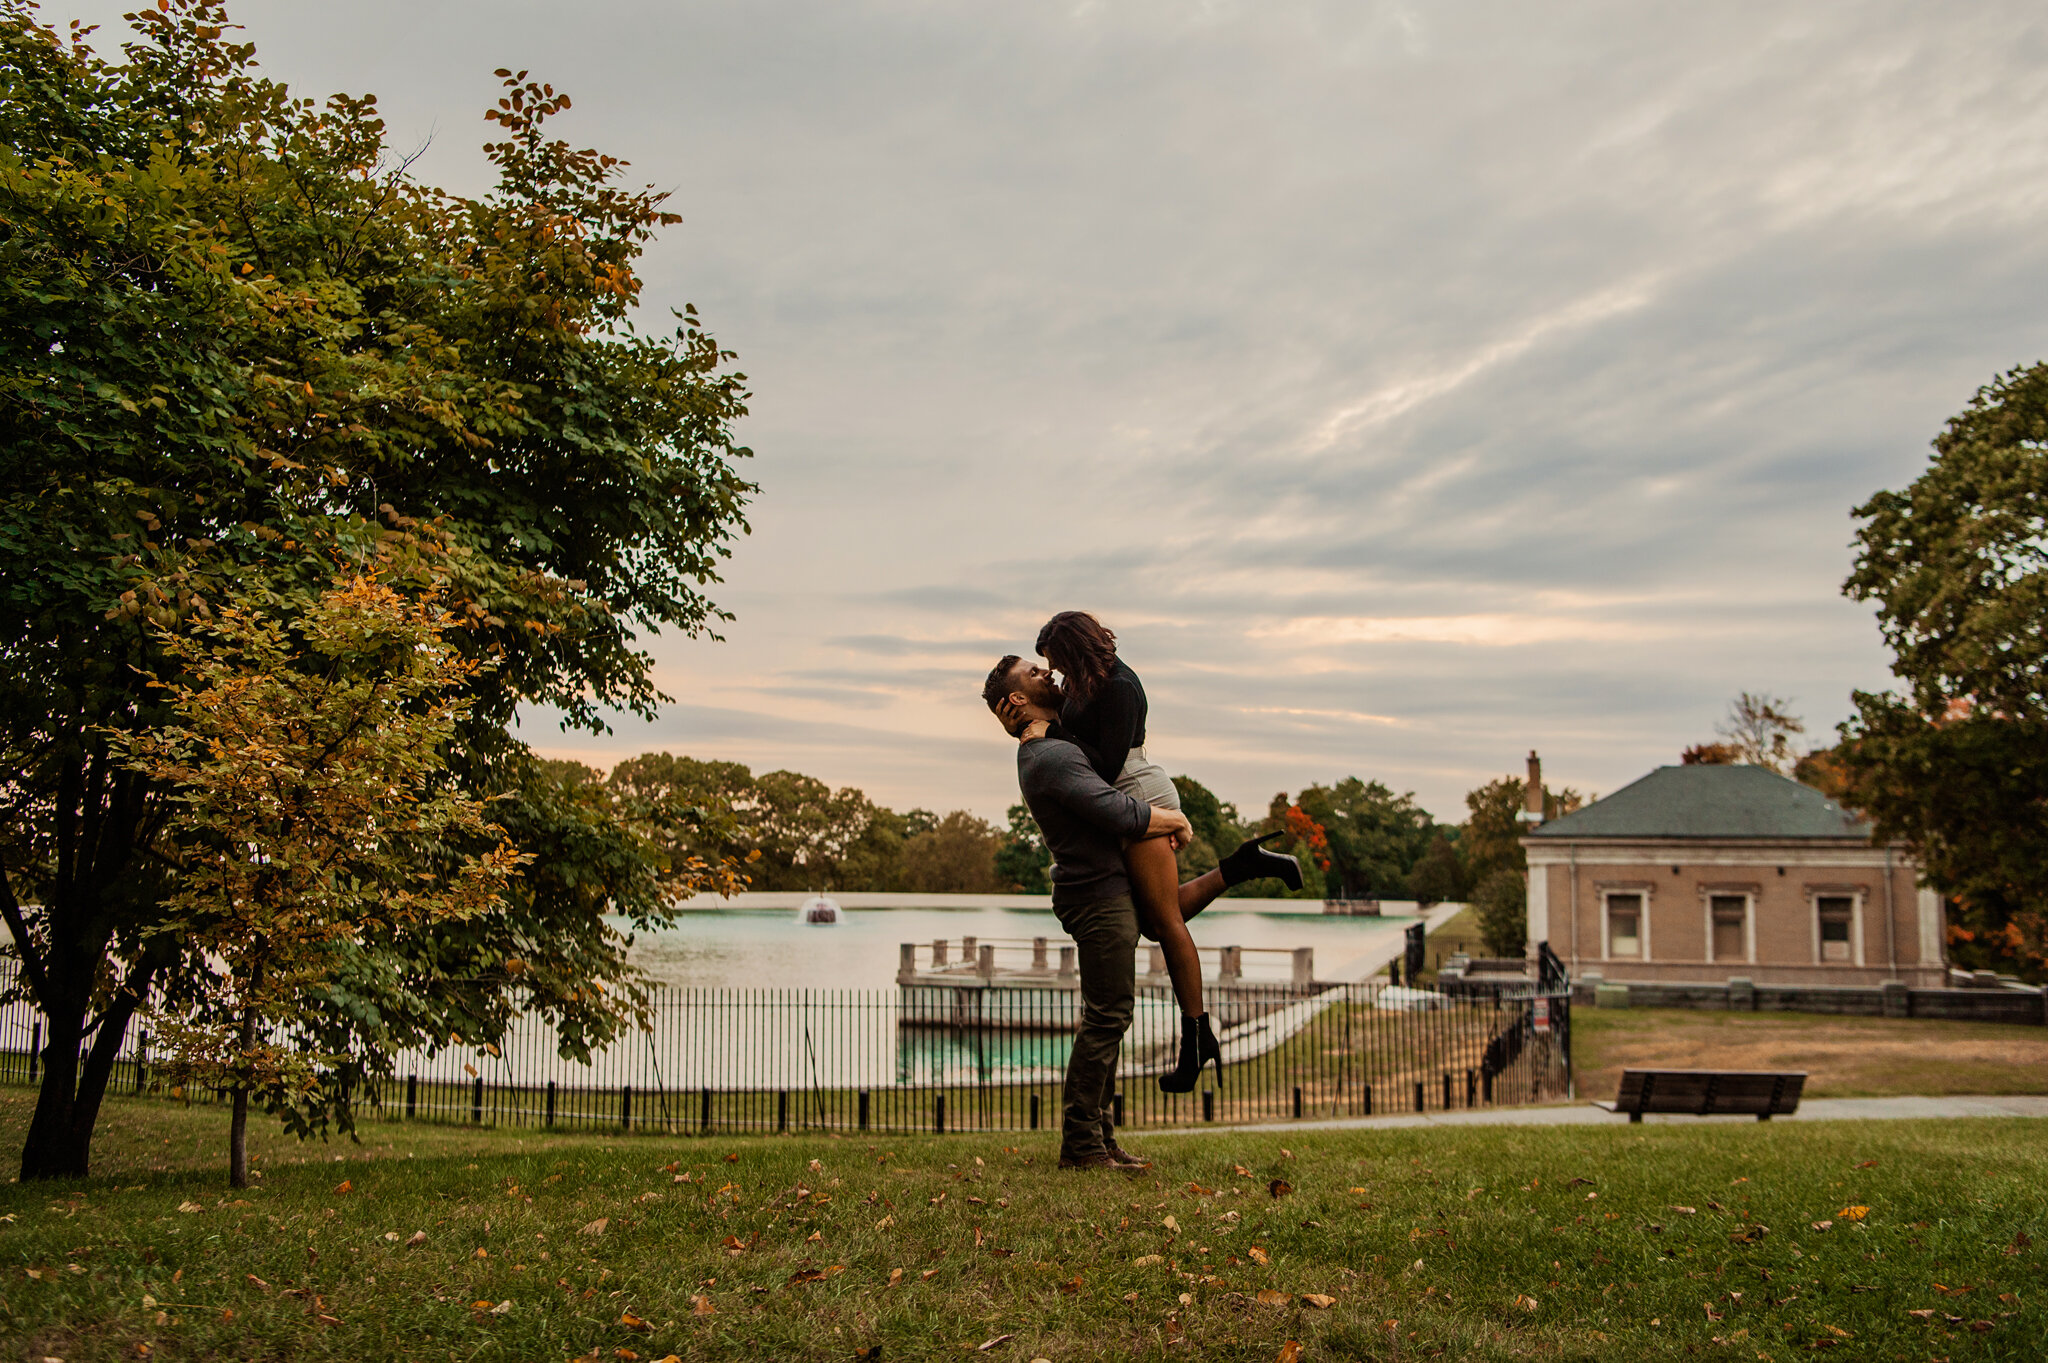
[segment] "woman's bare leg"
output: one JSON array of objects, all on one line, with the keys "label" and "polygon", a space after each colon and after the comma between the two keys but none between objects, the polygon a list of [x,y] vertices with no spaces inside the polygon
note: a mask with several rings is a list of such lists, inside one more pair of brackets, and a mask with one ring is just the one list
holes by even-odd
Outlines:
[{"label": "woman's bare leg", "polygon": [[1201,969],[1197,950],[1183,920],[1177,860],[1169,840],[1163,837],[1135,841],[1124,853],[1135,901],[1149,935],[1159,941],[1182,1012],[1191,1018],[1204,1012]]}]

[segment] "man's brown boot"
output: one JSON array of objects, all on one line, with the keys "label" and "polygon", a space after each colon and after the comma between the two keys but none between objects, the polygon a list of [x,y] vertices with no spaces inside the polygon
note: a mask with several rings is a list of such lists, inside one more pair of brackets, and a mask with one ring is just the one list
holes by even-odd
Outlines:
[{"label": "man's brown boot", "polygon": [[1143,1173],[1150,1168],[1149,1164],[1132,1165],[1121,1162],[1107,1150],[1086,1155],[1072,1156],[1062,1153],[1058,1161],[1058,1167],[1064,1169],[1102,1170],[1127,1174]]},{"label": "man's brown boot", "polygon": [[1106,1152],[1121,1165],[1134,1171],[1149,1170],[1152,1166],[1152,1161],[1125,1150],[1112,1140],[1106,1142]]}]

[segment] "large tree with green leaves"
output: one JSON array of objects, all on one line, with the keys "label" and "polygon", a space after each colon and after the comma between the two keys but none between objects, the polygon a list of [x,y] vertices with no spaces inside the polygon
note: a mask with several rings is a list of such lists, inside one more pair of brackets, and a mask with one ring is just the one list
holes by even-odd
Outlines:
[{"label": "large tree with green leaves", "polygon": [[1881,491],[1857,509],[1859,553],[1845,593],[1878,606],[1878,624],[1893,654],[1898,691],[1855,694],[1856,712],[1830,759],[1850,801],[1873,817],[1879,838],[1901,838],[1911,846],[1928,882],[1951,899],[1950,952],[1962,964],[2014,969],[2034,979],[2048,978],[2048,363],[2010,371],[1982,389],[1937,437],[1929,466],[1904,491]]},{"label": "large tree with green leaves", "polygon": [[162,725],[166,703],[142,678],[177,674],[159,641],[237,590],[286,593],[328,580],[337,565],[413,561],[465,623],[462,648],[493,666],[469,683],[470,710],[448,752],[449,775],[476,794],[507,797],[493,812],[517,846],[590,857],[578,877],[547,867],[513,885],[500,912],[473,916],[413,946],[384,973],[400,987],[371,1002],[396,1036],[489,1035],[522,1007],[552,1018],[571,1054],[612,1035],[629,1014],[599,983],[628,977],[623,939],[593,908],[600,904],[644,922],[667,911],[659,876],[504,731],[519,704],[542,702],[593,728],[610,706],[650,713],[658,699],[639,631],[707,629],[722,617],[706,594],[753,490],[736,469],[745,380],[689,309],[671,331],[636,331],[637,259],[653,231],[676,221],[659,194],[622,185],[623,163],[548,135],[568,97],[510,71],[492,120],[497,189],[467,198],[419,182],[390,154],[371,98],[301,99],[261,76],[216,3],[172,0],[129,17],[135,36],[116,56],[43,25],[28,0],[0,0],[0,811],[0,904],[20,966],[14,982],[50,1020],[43,1082],[23,1153],[24,1178],[84,1174],[100,1099],[129,1019],[151,993],[171,998],[206,962],[174,935],[157,932],[179,870],[154,854],[172,813],[172,787],[121,762],[115,739]]}]

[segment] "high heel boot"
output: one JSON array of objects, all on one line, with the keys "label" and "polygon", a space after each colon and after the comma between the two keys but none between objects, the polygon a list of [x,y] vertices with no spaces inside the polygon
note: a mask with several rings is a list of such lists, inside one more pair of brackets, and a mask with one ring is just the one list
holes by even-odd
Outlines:
[{"label": "high heel boot", "polygon": [[1226,886],[1233,886],[1254,879],[1266,877],[1280,878],[1291,890],[1300,890],[1304,883],[1298,860],[1294,856],[1269,850],[1264,844],[1285,835],[1285,830],[1279,830],[1259,837],[1247,840],[1220,861],[1219,868]]},{"label": "high heel boot", "polygon": [[1182,1015],[1180,1044],[1176,1067],[1172,1071],[1160,1076],[1157,1082],[1162,1091],[1177,1093],[1193,1091],[1204,1064],[1215,1061],[1219,1088],[1221,1083],[1220,1046],[1210,1022],[1209,1013],[1196,1016]]}]

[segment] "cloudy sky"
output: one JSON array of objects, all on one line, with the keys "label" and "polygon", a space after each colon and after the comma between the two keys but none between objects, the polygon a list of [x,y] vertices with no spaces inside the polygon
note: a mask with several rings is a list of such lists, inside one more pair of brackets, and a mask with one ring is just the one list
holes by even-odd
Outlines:
[{"label": "cloudy sky", "polygon": [[[1244,805],[1346,773],[1382,779],[1452,820],[1467,789],[1541,748],[1552,781],[1608,792],[1707,736],[1737,689],[1782,693],[1821,731],[1888,673],[1868,610],[1841,598],[1855,503],[1913,477],[1938,426],[1995,372],[2048,354],[2048,13],[2035,5],[1510,3],[1230,0],[991,5],[985,0],[238,1],[266,69],[305,93],[376,91],[401,149],[431,142],[419,173],[476,191],[495,66],[525,67],[576,97],[561,135],[625,156],[686,215],[649,252],[650,308],[695,302],[752,379],[759,501],[718,600],[738,615],[722,642],[655,639],[668,708],[596,739],[529,717],[532,742],[602,764],[651,747],[803,770],[893,803],[999,814],[1015,795],[1008,745],[975,696],[996,653],[1024,651],[1052,610],[1090,608],[1114,627],[1153,698],[1152,755]],[[117,9],[48,3],[55,18]]]}]

